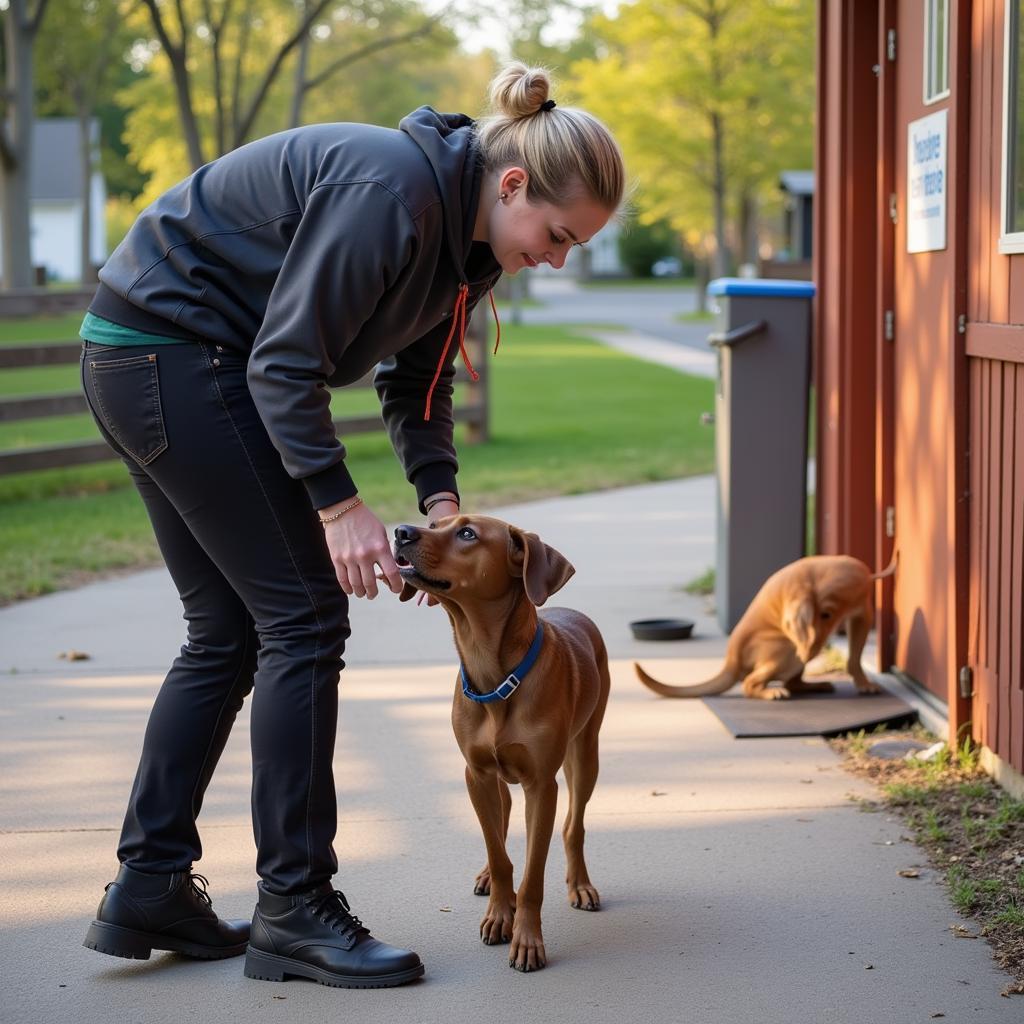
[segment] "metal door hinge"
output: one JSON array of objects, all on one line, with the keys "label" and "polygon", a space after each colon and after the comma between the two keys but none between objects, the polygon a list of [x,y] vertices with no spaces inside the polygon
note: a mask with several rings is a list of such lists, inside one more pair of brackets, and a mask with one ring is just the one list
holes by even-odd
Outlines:
[{"label": "metal door hinge", "polygon": [[896,192],[890,193],[889,202],[889,215],[892,222],[895,225],[898,221],[898,204]]},{"label": "metal door hinge", "polygon": [[890,62],[896,61],[896,29],[889,29],[887,33],[887,57]]},{"label": "metal door hinge", "polygon": [[957,319],[957,329],[959,334],[965,334],[967,325],[966,314],[960,314]]},{"label": "metal door hinge", "polygon": [[974,692],[973,670],[967,665],[960,668],[959,677],[960,696],[965,699],[973,698]]},{"label": "metal door hinge", "polygon": [[887,506],[885,510],[885,528],[886,536],[890,538],[895,537],[895,511],[894,506]]},{"label": "metal door hinge", "polygon": [[890,341],[894,340],[894,310],[886,310],[884,314],[884,336],[885,340]]}]

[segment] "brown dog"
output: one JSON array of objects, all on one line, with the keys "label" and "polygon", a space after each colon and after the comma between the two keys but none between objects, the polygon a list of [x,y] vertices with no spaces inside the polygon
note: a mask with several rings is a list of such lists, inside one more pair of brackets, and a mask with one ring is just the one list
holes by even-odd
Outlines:
[{"label": "brown dog", "polygon": [[[455,689],[452,718],[455,736],[466,761],[466,784],[483,832],[488,862],[475,879],[474,893],[490,896],[479,930],[484,944],[511,941],[509,965],[523,972],[544,968],[547,960],[540,922],[544,871],[556,813],[558,768],[563,767],[569,790],[569,812],[563,827],[569,904],[578,909],[597,910],[601,903],[584,861],[584,812],[598,775],[598,735],[610,688],[606,648],[596,625],[581,613],[563,608],[536,610],[575,573],[567,559],[533,535],[490,517],[458,515],[441,520],[428,530],[402,525],[395,530],[395,556],[406,584],[400,599],[409,600],[418,589],[436,597],[451,618],[462,667]],[[525,794],[527,837],[526,865],[517,894],[513,886],[513,868],[505,847],[511,804],[510,783],[521,783]],[[511,674],[535,652],[533,667],[520,668],[518,684]],[[485,702],[477,701],[506,683],[502,693]]]},{"label": "brown dog", "polygon": [[[868,679],[859,663],[873,619],[873,582],[894,572],[896,558],[885,571],[875,574],[862,562],[849,556],[813,556],[800,559],[775,572],[763,585],[729,637],[724,666],[715,678],[690,686],[670,686],[657,681],[635,663],[636,672],[643,683],[661,696],[688,698],[723,693],[741,680],[744,695],[751,698],[778,699],[801,693],[831,691],[834,687],[828,682],[807,683],[802,677],[805,664],[819,653],[829,636],[843,620],[847,622],[849,649],[846,667],[860,694],[879,693],[881,688]],[[780,681],[782,686],[768,687],[772,681]]]}]

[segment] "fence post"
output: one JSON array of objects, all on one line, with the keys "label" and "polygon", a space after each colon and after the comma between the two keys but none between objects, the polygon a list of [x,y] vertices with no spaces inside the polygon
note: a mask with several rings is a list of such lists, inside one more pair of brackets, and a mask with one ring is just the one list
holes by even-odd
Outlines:
[{"label": "fence post", "polygon": [[489,438],[489,354],[488,350],[489,338],[488,320],[483,314],[483,310],[478,308],[477,313],[471,320],[466,335],[471,362],[481,378],[476,383],[470,378],[467,383],[465,403],[472,412],[467,420],[467,442],[473,444],[485,443]]}]

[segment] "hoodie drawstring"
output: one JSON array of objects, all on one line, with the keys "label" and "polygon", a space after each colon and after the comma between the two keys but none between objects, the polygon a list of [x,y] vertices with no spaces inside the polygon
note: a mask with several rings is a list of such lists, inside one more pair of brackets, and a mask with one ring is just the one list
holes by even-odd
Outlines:
[{"label": "hoodie drawstring", "polygon": [[[452,316],[452,325],[442,350],[434,376],[427,393],[423,421],[430,421],[432,396],[443,369],[448,352],[456,330],[459,330],[459,349],[463,362],[473,381],[479,380],[479,375],[470,362],[465,346],[466,311],[469,289],[467,284],[463,283],[459,285],[459,291]],[[497,346],[500,341],[500,324],[492,293],[488,291],[490,301],[497,328],[497,339],[494,352],[497,353]]]}]

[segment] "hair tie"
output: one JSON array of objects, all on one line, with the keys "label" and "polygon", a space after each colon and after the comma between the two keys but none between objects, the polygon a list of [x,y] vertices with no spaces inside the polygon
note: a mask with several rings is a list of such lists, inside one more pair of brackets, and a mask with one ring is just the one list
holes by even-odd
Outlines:
[{"label": "hair tie", "polygon": [[543,111],[549,111],[555,108],[556,104],[555,100],[549,99],[542,103],[539,109]]}]

